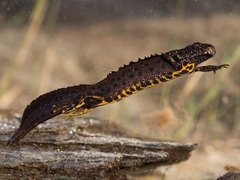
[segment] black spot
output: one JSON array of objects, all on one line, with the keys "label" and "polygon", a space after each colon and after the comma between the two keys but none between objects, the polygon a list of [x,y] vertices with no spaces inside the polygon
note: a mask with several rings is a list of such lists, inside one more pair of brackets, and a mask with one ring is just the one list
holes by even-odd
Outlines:
[{"label": "black spot", "polygon": [[126,72],[124,70],[122,73],[122,76],[125,76],[126,74]]},{"label": "black spot", "polygon": [[168,79],[172,79],[172,76],[170,75],[166,75],[167,80]]},{"label": "black spot", "polygon": [[[75,100],[71,103],[74,104],[78,105],[80,103],[79,99],[73,99]],[[81,99],[82,99],[82,98],[81,97]]]},{"label": "black spot", "polygon": [[188,69],[190,72],[193,68],[193,65],[191,65],[185,68]]},{"label": "black spot", "polygon": [[129,76],[129,78],[133,79],[134,78],[134,74],[132,72]]},{"label": "black spot", "polygon": [[118,100],[118,97],[117,96],[113,96],[113,100]]},{"label": "black spot", "polygon": [[111,87],[107,87],[106,90],[107,94],[108,93],[111,91]]},{"label": "black spot", "polygon": [[147,84],[144,82],[142,82],[141,85],[143,87],[147,87]]},{"label": "black spot", "polygon": [[156,68],[155,70],[155,74],[159,75],[161,72],[159,68]]},{"label": "black spot", "polygon": [[124,98],[125,97],[127,96],[122,93],[119,95]]},{"label": "black spot", "polygon": [[92,90],[96,90],[96,86],[92,86],[91,88]]},{"label": "black spot", "polygon": [[89,108],[93,107],[102,102],[102,100],[98,98],[92,97],[88,97],[84,99],[84,102],[87,107],[88,108]]},{"label": "black spot", "polygon": [[183,66],[186,66],[188,63],[189,62],[183,61]]},{"label": "black spot", "polygon": [[106,91],[106,90],[107,89],[103,88],[99,90],[103,93],[107,92]]},{"label": "black spot", "polygon": [[140,69],[136,67],[132,70],[135,72],[136,72]]},{"label": "black spot", "polygon": [[190,72],[186,70],[182,70],[181,73],[182,74],[186,74]]},{"label": "black spot", "polygon": [[99,83],[97,86],[97,89],[101,89],[102,87],[101,83],[100,85]]},{"label": "black spot", "polygon": [[151,84],[152,83],[148,80],[144,82],[147,84],[145,85],[150,86]]},{"label": "black spot", "polygon": [[92,108],[88,105],[85,105],[81,106],[81,109],[88,109]]},{"label": "black spot", "polygon": [[140,76],[144,75],[143,74],[142,71],[138,70],[140,71],[137,71],[137,75]]},{"label": "black spot", "polygon": [[127,91],[126,90],[126,94],[131,95],[132,93],[133,92]]},{"label": "black spot", "polygon": [[168,81],[164,78],[160,78],[160,79],[161,82],[165,82]]},{"label": "black spot", "polygon": [[113,101],[112,98],[108,97],[106,97],[103,99],[107,102],[112,102]]},{"label": "black spot", "polygon": [[179,60],[178,55],[177,57],[176,55],[171,58],[175,61],[179,61],[180,59]]},{"label": "black spot", "polygon": [[135,89],[131,87],[130,90],[132,92],[136,91],[135,90]]},{"label": "black spot", "polygon": [[115,78],[110,78],[110,82],[112,83],[115,82]]},{"label": "black spot", "polygon": [[153,81],[153,84],[158,84],[159,83],[155,78]]},{"label": "black spot", "polygon": [[121,77],[119,75],[117,78],[117,81],[121,81]]},{"label": "black spot", "polygon": [[140,87],[140,86],[136,86],[136,90],[138,90],[139,91],[143,89]]},{"label": "black spot", "polygon": [[148,68],[149,70],[149,72],[153,72],[154,70],[154,68],[152,66]]},{"label": "black spot", "polygon": [[126,86],[124,85],[127,85],[126,81],[124,81],[123,80],[122,85]]},{"label": "black spot", "polygon": [[158,61],[157,59],[157,63],[160,63],[158,64],[162,63],[162,61],[160,58]]},{"label": "black spot", "polygon": [[179,74],[174,74],[175,77],[179,77],[181,75]]}]

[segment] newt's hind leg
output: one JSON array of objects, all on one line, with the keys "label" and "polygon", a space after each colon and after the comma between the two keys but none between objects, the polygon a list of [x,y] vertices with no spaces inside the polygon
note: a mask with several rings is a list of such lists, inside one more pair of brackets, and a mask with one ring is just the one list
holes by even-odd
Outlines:
[{"label": "newt's hind leg", "polygon": [[75,105],[75,107],[74,107],[69,111],[65,111],[63,114],[69,117],[77,116],[87,113],[96,107],[98,107],[102,102],[102,101],[99,97],[95,96],[89,96],[91,97],[86,97],[82,100],[81,101],[80,103]]}]

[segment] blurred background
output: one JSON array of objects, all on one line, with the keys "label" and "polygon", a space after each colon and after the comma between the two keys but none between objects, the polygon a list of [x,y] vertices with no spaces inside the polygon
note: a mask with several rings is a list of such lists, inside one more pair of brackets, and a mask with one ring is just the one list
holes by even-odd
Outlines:
[{"label": "blurred background", "polygon": [[[208,64],[230,63],[230,67],[219,71],[215,74],[211,73],[197,73],[164,83],[154,88],[140,92],[118,103],[98,108],[83,116],[90,117],[95,117],[115,122],[134,133],[149,138],[199,143],[200,147],[187,162],[165,169],[164,179],[171,179],[177,176],[181,179],[204,179],[216,177],[227,171],[240,170],[240,164],[240,79],[239,75],[240,61],[240,1],[234,0],[213,0],[209,1],[189,0],[133,0],[129,1],[119,0],[70,0],[66,1],[56,0],[0,0],[0,109],[13,111],[21,114],[26,105],[41,94],[54,89],[80,84],[91,84],[102,80],[109,72],[138,59],[150,55],[184,47],[195,42],[204,42],[212,44],[216,47],[217,54]],[[141,179],[158,179],[161,173],[157,170],[150,175],[142,175]]]}]

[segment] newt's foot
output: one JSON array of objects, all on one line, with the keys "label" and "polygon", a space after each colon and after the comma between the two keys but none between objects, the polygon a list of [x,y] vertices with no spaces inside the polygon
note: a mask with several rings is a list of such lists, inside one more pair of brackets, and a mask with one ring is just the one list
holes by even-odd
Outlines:
[{"label": "newt's foot", "polygon": [[216,65],[211,65],[196,67],[194,70],[194,72],[209,72],[214,71],[212,72],[216,73],[216,71],[221,69],[224,68],[228,68],[229,66],[229,64],[221,64],[223,65],[214,66]]}]

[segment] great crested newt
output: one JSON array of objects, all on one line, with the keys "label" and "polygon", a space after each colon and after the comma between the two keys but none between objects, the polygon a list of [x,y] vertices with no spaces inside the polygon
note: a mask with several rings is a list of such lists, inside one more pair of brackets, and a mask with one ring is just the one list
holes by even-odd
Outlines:
[{"label": "great crested newt", "polygon": [[121,100],[141,90],[156,86],[157,84],[171,80],[185,74],[190,74],[194,72],[209,72],[213,71],[214,73],[221,68],[227,68],[229,64],[200,66],[198,65],[211,58],[216,54],[216,50],[211,44],[201,43],[197,42],[182,49],[173,50],[165,53],[152,55],[143,59],[140,59],[136,62],[131,62],[127,65],[120,67],[118,71],[114,71],[108,74],[106,78],[94,84],[88,85],[79,85],[55,90],[42,95],[31,102],[24,110],[19,129],[15,133],[9,141],[8,144],[19,141],[23,137],[39,124],[58,115],[63,114],[72,116],[84,114],[97,107],[116,102]]}]

